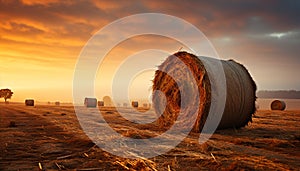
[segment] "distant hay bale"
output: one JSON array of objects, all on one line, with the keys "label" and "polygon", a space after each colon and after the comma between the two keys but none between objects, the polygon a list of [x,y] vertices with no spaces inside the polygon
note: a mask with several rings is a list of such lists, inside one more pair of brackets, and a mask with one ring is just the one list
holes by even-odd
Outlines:
[{"label": "distant hay bale", "polygon": [[95,98],[85,98],[84,103],[86,107],[97,107],[97,99]]},{"label": "distant hay bale", "polygon": [[147,108],[148,106],[147,102],[146,104],[145,102],[143,105],[144,108]]},{"label": "distant hay bale", "polygon": [[58,101],[56,101],[55,104],[56,106],[60,106],[60,102]]},{"label": "distant hay bale", "polygon": [[102,106],[100,107],[104,106],[104,101],[98,101],[98,106]]},{"label": "distant hay bale", "polygon": [[271,109],[274,110],[283,110],[281,111],[285,110],[286,106],[285,102],[281,100],[274,100],[271,104]]},{"label": "distant hay bale", "polygon": [[105,96],[103,97],[104,105],[108,107],[109,107],[113,106],[112,100],[110,96]]},{"label": "distant hay bale", "polygon": [[25,101],[25,105],[28,106],[34,106],[34,100],[32,99],[26,99]]},{"label": "distant hay bale", "polygon": [[132,101],[132,107],[137,108],[138,106],[138,102],[136,101]]},{"label": "distant hay bale", "polygon": [[[209,112],[211,101],[211,88],[212,86],[206,70],[201,60],[195,55],[185,52],[178,52],[170,56],[159,66],[159,70],[155,71],[155,77],[153,81],[153,93],[155,90],[159,90],[165,95],[159,94],[153,94],[152,99],[152,103],[153,107],[158,114],[163,113],[158,119],[158,125],[162,128],[169,128],[173,125],[177,118],[182,104],[185,106],[184,117],[185,115],[184,121],[180,122],[182,129],[191,126],[183,124],[191,124],[188,121],[190,117],[196,114],[197,118],[193,127],[193,132],[200,132],[203,128]],[[232,60],[227,61],[221,60],[219,61],[222,63],[226,80],[227,94],[225,107],[218,129],[235,128],[239,128],[248,124],[248,122],[252,121],[252,116],[255,112],[255,102],[256,98],[255,94],[256,90],[256,85],[246,68],[242,65]],[[199,94],[198,98],[190,95],[198,92],[191,92],[195,90],[192,84],[192,79],[194,79],[198,87]],[[200,58],[207,61],[209,61],[208,64],[213,63],[220,60],[212,58],[201,57]],[[172,75],[176,75],[176,79],[182,80],[182,85],[178,85],[172,77],[166,73],[171,73]],[[180,95],[179,86],[189,91],[188,93]],[[193,78],[187,78],[187,68],[190,70]],[[195,109],[195,106],[199,106],[198,113]],[[166,102],[166,106],[162,107],[163,102]],[[188,68],[182,66],[182,61]],[[161,111],[163,107],[165,111]],[[212,115],[212,120],[214,119]]]}]

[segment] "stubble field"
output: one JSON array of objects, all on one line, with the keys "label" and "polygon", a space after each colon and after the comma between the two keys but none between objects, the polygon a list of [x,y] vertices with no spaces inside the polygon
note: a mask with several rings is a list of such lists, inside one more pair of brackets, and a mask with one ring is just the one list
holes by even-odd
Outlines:
[{"label": "stubble field", "polygon": [[[198,144],[198,134],[192,133],[177,146],[169,152],[150,159],[128,159],[119,157],[104,151],[93,143],[85,134],[80,127],[73,106],[38,105],[34,107],[28,107],[22,104],[6,104],[0,103],[0,170],[112,170],[226,170],[300,170],[300,111],[281,111],[259,110],[256,113],[252,123],[245,128],[239,129],[218,130],[205,144]],[[105,118],[112,128],[124,136],[135,138],[147,138],[147,136],[154,136],[164,131],[155,128],[155,124],[149,124],[148,127],[131,126],[122,118],[118,114],[114,108],[100,107]],[[129,112],[134,112],[133,110],[124,108],[123,110]],[[141,108],[140,111],[146,110]]]}]

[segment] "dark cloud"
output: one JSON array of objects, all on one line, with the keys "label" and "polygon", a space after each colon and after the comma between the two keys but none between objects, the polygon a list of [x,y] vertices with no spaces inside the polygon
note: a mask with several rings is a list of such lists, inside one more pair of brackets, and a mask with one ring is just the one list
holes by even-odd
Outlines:
[{"label": "dark cloud", "polygon": [[271,0],[263,1],[255,1],[251,0],[241,1],[231,0],[227,1],[215,0],[211,1],[162,1],[144,1],[149,10],[155,12],[163,12],[181,17],[191,22],[211,35],[219,35],[218,32],[224,33],[233,34],[242,32],[249,27],[248,24],[249,20],[254,17],[260,18],[274,30],[281,31],[292,30],[300,27],[299,18],[300,20],[300,3],[297,1],[289,1],[279,0],[269,1]]},{"label": "dark cloud", "polygon": [[[91,32],[96,28],[100,28],[112,21],[118,18],[138,13],[151,12],[159,12],[174,15],[186,19],[194,24],[211,36],[218,36],[223,33],[230,34],[236,34],[248,29],[252,18],[260,18],[271,30],[278,31],[284,31],[293,30],[300,27],[300,2],[289,0],[255,1],[251,0],[241,1],[232,0],[226,1],[215,0],[209,1],[147,1],[111,1],[107,2],[91,1],[70,1],[63,2],[57,1],[46,3],[35,3],[31,2],[23,3],[20,1],[12,1],[5,3],[1,3],[0,10],[0,18],[4,20],[29,20],[43,25],[55,31],[57,27],[65,27],[65,30],[75,30],[78,25],[78,30],[81,30],[83,24],[90,29],[83,29],[84,34]],[[264,31],[257,29],[257,32]],[[62,30],[56,30],[59,32]]]}]

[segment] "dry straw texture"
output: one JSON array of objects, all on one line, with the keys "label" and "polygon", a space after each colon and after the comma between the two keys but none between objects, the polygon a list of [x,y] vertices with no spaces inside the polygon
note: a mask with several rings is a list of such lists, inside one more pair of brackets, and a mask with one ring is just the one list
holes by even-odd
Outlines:
[{"label": "dry straw texture", "polygon": [[[173,125],[177,118],[182,105],[186,106],[183,114],[187,121],[191,115],[196,114],[197,118],[193,127],[193,131],[198,132],[202,130],[209,112],[211,101],[211,84],[206,70],[204,65],[198,57],[192,54],[185,52],[178,52],[173,55],[169,56],[159,67],[155,74],[155,77],[153,81],[153,90],[160,90],[165,94],[166,98],[165,98],[160,94],[153,94],[153,106],[157,113],[163,113],[158,119],[158,123],[161,128],[169,129]],[[256,98],[255,94],[256,90],[256,85],[245,67],[232,60],[226,61],[220,60],[223,66],[226,79],[227,91],[226,103],[223,115],[217,129],[234,128],[239,128],[248,124],[248,122],[252,121],[252,116],[255,112],[255,102]],[[179,91],[179,87],[173,78],[161,70],[166,71],[175,75],[177,79],[181,80],[181,86],[186,87],[190,86],[191,79],[195,79],[199,93],[199,98],[193,96],[194,92],[182,93]],[[187,73],[186,68],[184,69],[176,58],[180,59],[188,68],[191,72],[194,78],[189,78],[186,73]],[[183,121],[182,124],[182,128],[189,127],[187,124],[192,123]],[[166,102],[165,110],[163,111],[162,103]],[[199,111],[195,110],[195,106],[199,105]],[[216,60],[218,59],[208,58],[210,60]],[[186,88],[184,90],[190,90],[192,89]]]}]

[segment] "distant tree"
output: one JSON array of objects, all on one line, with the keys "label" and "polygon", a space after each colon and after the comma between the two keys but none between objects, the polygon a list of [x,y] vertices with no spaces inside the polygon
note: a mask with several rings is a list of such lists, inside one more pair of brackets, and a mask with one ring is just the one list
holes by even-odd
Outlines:
[{"label": "distant tree", "polygon": [[13,92],[9,89],[1,89],[0,92],[0,98],[4,98],[5,102],[7,102],[7,99],[11,99],[11,98],[13,94]]}]

